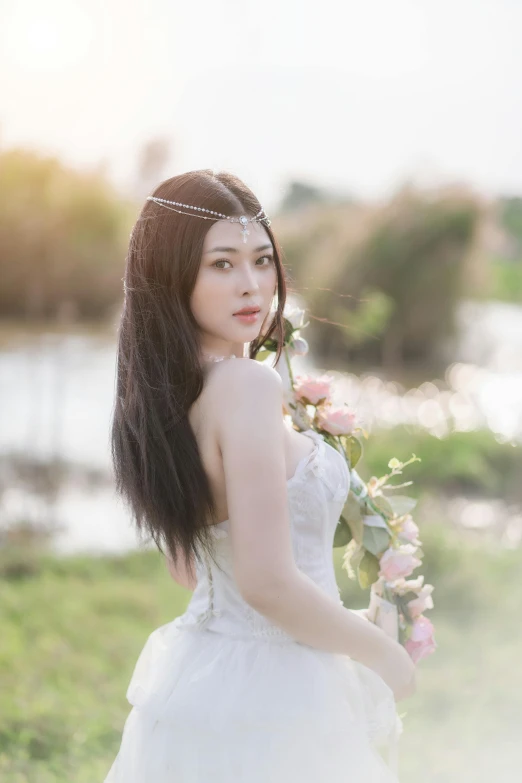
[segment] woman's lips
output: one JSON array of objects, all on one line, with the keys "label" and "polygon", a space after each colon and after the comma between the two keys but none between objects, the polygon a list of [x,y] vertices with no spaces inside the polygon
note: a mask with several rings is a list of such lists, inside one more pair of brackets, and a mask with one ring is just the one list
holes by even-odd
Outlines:
[{"label": "woman's lips", "polygon": [[256,321],[261,311],[257,311],[252,313],[238,313],[233,315],[244,323],[252,323]]}]

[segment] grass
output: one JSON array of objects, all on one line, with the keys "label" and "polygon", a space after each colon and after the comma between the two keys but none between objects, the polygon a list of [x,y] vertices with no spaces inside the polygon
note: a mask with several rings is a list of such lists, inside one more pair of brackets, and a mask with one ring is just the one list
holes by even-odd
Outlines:
[{"label": "grass", "polygon": [[[103,780],[118,749],[123,725],[130,708],[124,695],[138,655],[149,633],[184,610],[191,594],[171,581],[158,552],[142,551],[115,557],[74,556],[66,559],[47,555],[32,560],[30,569],[15,568],[0,582],[2,642],[0,654],[0,778],[6,783],[90,783]],[[472,783],[514,781],[521,766],[518,735],[521,723],[522,639],[517,622],[522,596],[520,574],[522,553],[517,550],[491,552],[478,546],[463,545],[456,532],[446,530],[439,523],[422,526],[426,553],[423,569],[427,581],[435,584],[435,608],[428,613],[436,627],[437,652],[419,665],[418,690],[414,697],[399,704],[399,713],[406,713],[400,755],[401,783]],[[334,560],[344,603],[355,608],[366,605],[367,597],[340,567],[342,550],[335,550]]]},{"label": "grass", "polygon": [[418,495],[428,490],[449,495],[464,494],[485,498],[502,498],[507,502],[522,502],[522,486],[520,479],[522,472],[522,447],[508,443],[500,443],[489,429],[466,432],[453,432],[445,438],[436,438],[427,431],[407,426],[397,426],[389,429],[379,429],[378,436],[371,435],[368,441],[364,441],[364,455],[357,467],[359,474],[366,479],[373,475],[379,476],[388,472],[387,464],[392,455],[405,462],[414,453],[422,460],[405,468],[404,479],[414,481],[413,485],[405,490],[407,494]]},{"label": "grass", "polygon": [[3,581],[1,608],[3,634],[1,650],[0,777],[5,783],[49,783],[73,780],[78,783],[104,780],[110,760],[118,744],[123,722],[129,708],[124,696],[135,661],[149,632],[183,611],[191,594],[171,581],[156,552],[140,552],[118,557],[75,557],[64,559],[47,556],[27,576]]},{"label": "grass", "polygon": [[491,298],[520,304],[522,301],[522,264],[520,259],[509,260],[497,257],[491,258],[490,271],[490,285],[488,294]]}]

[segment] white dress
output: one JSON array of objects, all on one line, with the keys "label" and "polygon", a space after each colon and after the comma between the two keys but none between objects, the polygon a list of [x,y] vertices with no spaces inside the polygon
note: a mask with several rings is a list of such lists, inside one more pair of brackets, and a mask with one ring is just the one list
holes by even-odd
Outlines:
[{"label": "white dress", "polygon": [[[132,707],[124,726],[120,748],[104,783],[397,783],[397,745],[402,726],[391,689],[375,671],[345,655],[329,653],[298,642],[242,600],[233,577],[227,519],[213,527],[216,556],[222,572],[206,557],[196,561],[198,584],[184,614],[153,631],[140,654],[126,694]],[[349,474],[345,459],[314,430],[304,432],[316,442],[312,453],[303,458],[287,485],[293,549],[296,565],[336,601],[341,602],[333,567],[332,548],[334,532],[349,489]]]}]

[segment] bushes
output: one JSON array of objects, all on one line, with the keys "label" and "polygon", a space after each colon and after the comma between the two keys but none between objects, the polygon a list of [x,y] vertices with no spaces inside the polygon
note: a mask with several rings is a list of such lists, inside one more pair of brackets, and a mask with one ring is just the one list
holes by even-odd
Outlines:
[{"label": "bushes", "polygon": [[498,497],[508,502],[522,502],[522,487],[519,479],[522,474],[522,449],[507,443],[499,443],[491,431],[485,430],[466,432],[453,432],[449,436],[440,439],[421,429],[416,430],[409,427],[399,426],[388,430],[380,430],[372,435],[365,445],[363,458],[358,469],[362,476],[381,475],[387,472],[387,463],[392,456],[405,461],[414,453],[421,458],[421,462],[414,463],[408,469],[407,478],[415,483],[408,491],[417,496],[426,490],[435,490],[439,493],[450,494],[465,494],[488,498]]},{"label": "bushes", "polygon": [[2,282],[0,293],[0,317],[53,318],[65,313],[79,318],[99,318],[105,316],[122,297],[122,281],[127,240],[130,231],[132,208],[114,193],[101,175],[78,173],[64,167],[58,160],[51,158],[43,159],[32,153],[19,150],[0,153],[0,275]]},{"label": "bushes", "polygon": [[474,266],[483,262],[480,256],[471,253],[482,208],[479,198],[470,191],[455,188],[427,193],[404,187],[389,202],[382,205],[345,204],[308,206],[301,211],[279,216],[277,229],[287,261],[292,267],[298,291],[302,286],[310,314],[320,319],[315,328],[313,352],[331,363],[361,362],[393,366],[408,362],[428,363],[439,359],[447,338],[454,334],[456,306],[463,293],[469,296],[470,257]]}]

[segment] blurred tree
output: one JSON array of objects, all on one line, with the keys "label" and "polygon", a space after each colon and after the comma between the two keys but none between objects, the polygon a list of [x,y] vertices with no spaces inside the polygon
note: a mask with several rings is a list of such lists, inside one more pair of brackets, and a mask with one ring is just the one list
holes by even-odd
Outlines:
[{"label": "blurred tree", "polygon": [[[379,356],[384,365],[393,366],[408,361],[429,363],[437,359],[440,347],[454,334],[456,306],[465,291],[464,271],[467,253],[472,244],[478,213],[477,204],[467,196],[443,194],[439,197],[427,197],[408,188],[399,194],[383,212],[381,219],[360,249],[350,277],[350,284],[359,293],[364,286],[379,290],[392,300],[393,304],[389,319],[377,342],[365,341],[363,351]],[[349,310],[353,307],[353,301],[347,305]]]},{"label": "blurred tree", "polygon": [[283,213],[294,211],[309,205],[320,204],[329,204],[350,203],[354,200],[349,196],[342,194],[337,194],[332,191],[299,181],[293,181],[288,184],[286,192],[280,204],[279,211]]},{"label": "blurred tree", "polygon": [[475,231],[484,207],[478,197],[462,188],[448,188],[437,191],[421,191],[407,185],[384,205],[358,205],[330,206],[318,205],[278,217],[278,229],[286,263],[290,264],[296,281],[295,288],[305,296],[311,314],[321,322],[310,336],[313,350],[318,356],[340,366],[349,361],[375,364],[400,365],[405,362],[428,363],[438,360],[443,346],[454,333],[456,307],[460,298],[467,293],[466,284],[469,276],[470,254],[475,245]]},{"label": "blurred tree", "polygon": [[127,241],[135,207],[118,197],[99,173],[80,173],[65,167],[56,158],[42,158],[35,153],[19,149],[14,149],[0,154],[0,275],[2,282],[0,289],[0,315],[29,318],[81,317],[96,318],[106,315],[122,295],[122,278]]}]

